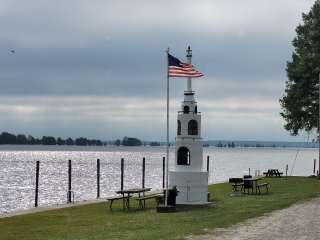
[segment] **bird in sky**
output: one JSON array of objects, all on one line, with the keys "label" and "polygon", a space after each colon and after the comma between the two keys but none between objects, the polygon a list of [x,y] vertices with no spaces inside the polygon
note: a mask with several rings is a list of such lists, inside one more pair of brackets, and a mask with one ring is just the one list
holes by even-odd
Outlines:
[{"label": "bird in sky", "polygon": [[10,50],[11,53],[15,53],[15,50]]}]

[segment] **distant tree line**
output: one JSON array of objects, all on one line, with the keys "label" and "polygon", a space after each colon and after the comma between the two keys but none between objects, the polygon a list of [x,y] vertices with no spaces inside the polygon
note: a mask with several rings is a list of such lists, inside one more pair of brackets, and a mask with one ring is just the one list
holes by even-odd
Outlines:
[{"label": "distant tree line", "polygon": [[41,138],[36,138],[30,135],[26,136],[27,135],[21,134],[16,135],[6,132],[2,132],[0,136],[0,144],[10,144],[31,145],[67,145],[88,146],[102,146],[105,144],[100,140],[83,138],[83,137],[78,138],[74,139],[71,138],[63,139],[59,137],[55,138],[51,136],[44,136]]},{"label": "distant tree line", "polygon": [[153,146],[161,146],[160,142],[149,142],[151,143],[142,142],[140,139],[132,137],[124,137],[122,140],[118,139],[114,141],[103,141],[95,139],[89,139],[81,137],[75,139],[69,138],[64,139],[60,137],[56,138],[52,136],[44,136],[41,138],[36,138],[30,135],[20,134],[16,135],[6,132],[2,132],[0,135],[0,144],[23,145],[66,145],[70,146],[74,145],[79,146],[103,146],[107,145],[126,146],[140,146],[144,145],[144,146],[148,145]]},{"label": "distant tree line", "polygon": [[142,145],[142,141],[136,138],[130,137],[124,137],[122,141],[119,139],[117,139],[114,144],[114,145],[118,146],[122,145],[123,146],[140,146]]},{"label": "distant tree line", "polygon": [[236,146],[234,142],[229,143],[225,144],[223,144],[220,142],[214,146],[218,147],[223,148],[221,147],[227,148],[225,147],[231,148],[235,148],[235,146]]},{"label": "distant tree line", "polygon": [[160,146],[161,145],[160,142],[152,142],[151,141],[150,146]]},{"label": "distant tree line", "polygon": [[[234,142],[230,142],[226,143],[218,142],[220,143],[215,144],[215,147],[222,148],[229,148],[242,147],[246,148],[253,147],[257,148],[270,147],[275,148],[278,147],[274,144],[269,145],[265,145],[260,143],[256,143],[248,144],[249,143],[243,144],[235,144]],[[286,146],[281,146],[284,147]],[[208,145],[209,147],[209,144]]]}]

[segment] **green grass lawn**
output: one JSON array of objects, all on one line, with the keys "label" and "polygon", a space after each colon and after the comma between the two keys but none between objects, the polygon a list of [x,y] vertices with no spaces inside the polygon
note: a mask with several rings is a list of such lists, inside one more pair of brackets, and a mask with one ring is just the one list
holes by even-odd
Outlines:
[{"label": "green grass lawn", "polygon": [[[320,195],[320,180],[301,177],[280,178],[282,179],[268,178],[264,180],[271,184],[271,193],[262,195],[246,195],[239,197],[230,197],[231,185],[227,183],[217,184],[209,186],[209,190],[213,199],[213,203],[212,207],[172,213],[156,213],[154,200],[150,200],[147,204],[148,209],[144,210],[131,210],[128,212],[122,212],[122,206],[120,201],[114,203],[113,211],[110,211],[106,203],[102,203],[49,211],[0,219],[0,239],[34,240],[41,239],[73,240],[92,239],[154,239],[181,239],[186,236],[192,234],[200,234],[218,227],[226,227],[253,217],[257,217],[274,210],[284,208],[294,203],[315,197]],[[133,208],[136,200],[131,200]]]}]

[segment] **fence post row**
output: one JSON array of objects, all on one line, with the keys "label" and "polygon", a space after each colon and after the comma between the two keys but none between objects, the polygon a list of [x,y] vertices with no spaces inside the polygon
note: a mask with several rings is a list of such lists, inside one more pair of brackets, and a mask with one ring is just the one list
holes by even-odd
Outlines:
[{"label": "fence post row", "polygon": [[100,198],[100,159],[97,159],[97,198]]},{"label": "fence post row", "polygon": [[71,180],[72,182],[71,176],[72,178],[72,171],[71,160],[68,160],[68,186],[67,203],[71,203],[72,201],[72,185]]},{"label": "fence post row", "polygon": [[36,163],[36,181],[35,196],[35,207],[38,207],[38,198],[39,182],[39,167],[40,163],[38,160]]},{"label": "fence post row", "polygon": [[[71,203],[72,201],[72,165],[71,160],[68,160],[68,186],[67,199],[67,203]],[[38,202],[39,182],[39,177],[40,161],[36,161],[36,176],[35,197],[35,207],[38,207]],[[100,198],[100,159],[97,159],[97,198]],[[124,158],[121,158],[121,190],[125,189],[124,188]],[[145,188],[145,157],[143,157],[142,166],[142,188]],[[162,177],[162,187],[165,188],[165,157],[163,157],[163,161],[162,168],[163,172]],[[207,170],[209,173],[209,156],[207,156]]]}]

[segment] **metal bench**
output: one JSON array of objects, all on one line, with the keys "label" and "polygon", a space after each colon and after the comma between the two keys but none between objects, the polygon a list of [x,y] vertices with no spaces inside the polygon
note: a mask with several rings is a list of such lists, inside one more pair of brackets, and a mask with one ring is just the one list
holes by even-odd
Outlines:
[{"label": "metal bench", "polygon": [[163,197],[163,194],[152,194],[148,195],[136,198],[136,199],[138,202],[138,206],[140,209],[144,209],[145,207],[145,201],[149,199],[155,199],[158,206],[159,204],[159,203]]},{"label": "metal bench", "polygon": [[111,197],[107,198],[107,201],[110,202],[110,203],[109,207],[111,211],[112,209],[112,207],[113,201],[118,200],[123,200],[123,208],[129,208],[128,205],[128,201],[131,196],[127,197],[129,196],[114,196],[116,197]]},{"label": "metal bench", "polygon": [[260,195],[261,193],[260,188],[263,187],[265,187],[268,194],[269,190],[269,184],[267,183],[262,183],[257,185],[256,186],[256,192],[258,189]]}]

